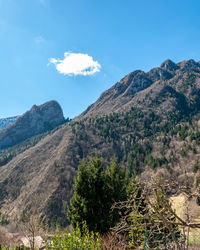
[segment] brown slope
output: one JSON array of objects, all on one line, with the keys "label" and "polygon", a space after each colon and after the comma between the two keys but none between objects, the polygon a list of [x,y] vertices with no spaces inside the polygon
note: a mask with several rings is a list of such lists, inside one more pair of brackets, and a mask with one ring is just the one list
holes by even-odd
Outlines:
[{"label": "brown slope", "polygon": [[[176,84],[175,88],[177,91],[178,86],[182,84],[182,80],[187,78],[189,72],[194,72],[199,78],[200,68],[200,64],[191,59],[191,60],[181,62],[176,64],[170,60],[167,60],[161,64],[161,66],[153,69],[146,73],[142,71],[138,70],[133,72],[129,74],[123,78],[108,90],[103,93],[95,103],[88,107],[88,109],[81,114],[81,117],[85,117],[92,116],[108,114],[112,112],[118,112],[125,111],[129,109],[133,106],[142,108],[149,109],[151,105],[151,99],[155,99],[157,94],[158,96],[160,91],[166,84],[175,87],[172,85]],[[172,102],[170,109],[172,109]]]},{"label": "brown slope", "polygon": [[[136,71],[128,75],[110,89],[104,92],[97,101],[75,120],[69,124],[63,125],[60,129],[44,138],[35,146],[20,154],[5,166],[0,168],[0,205],[2,213],[8,213],[11,218],[16,216],[20,217],[24,211],[31,211],[37,215],[44,215],[47,207],[50,200],[62,200],[67,201],[72,193],[72,178],[76,171],[77,166],[80,162],[83,156],[87,157],[97,153],[107,159],[119,153],[120,148],[119,144],[124,144],[123,140],[118,144],[113,140],[110,141],[101,136],[99,132],[95,134],[93,132],[95,121],[91,121],[86,117],[93,117],[100,116],[114,112],[128,111],[132,107],[138,107],[144,110],[152,109],[162,115],[182,108],[185,98],[189,97],[194,92],[200,87],[200,69],[199,64],[191,60],[177,64],[167,59],[159,68],[153,69],[147,73],[140,71]],[[193,74],[194,78],[193,85],[183,88],[188,77],[188,73]],[[120,138],[131,134],[131,127],[130,129],[119,133]],[[156,141],[155,148],[160,148],[160,144]],[[199,154],[197,149],[197,153],[193,161],[197,159]],[[172,145],[176,145],[176,141],[171,140]],[[189,159],[187,165],[191,168]],[[178,152],[182,144],[177,147]],[[73,129],[77,130],[74,133]]]},{"label": "brown slope", "polygon": [[[62,150],[68,143],[70,134],[68,129],[64,127],[52,134],[47,136],[34,147],[24,152],[16,157],[5,166],[1,167],[0,172],[1,172],[0,179],[0,200],[3,213],[7,213],[12,216],[20,216],[24,210],[30,209],[38,214],[43,210],[47,202],[58,186],[58,175],[55,162],[61,157]],[[66,176],[70,181],[75,170],[70,166],[65,166],[65,171],[68,171]],[[68,195],[70,196],[71,192],[69,191]]]}]

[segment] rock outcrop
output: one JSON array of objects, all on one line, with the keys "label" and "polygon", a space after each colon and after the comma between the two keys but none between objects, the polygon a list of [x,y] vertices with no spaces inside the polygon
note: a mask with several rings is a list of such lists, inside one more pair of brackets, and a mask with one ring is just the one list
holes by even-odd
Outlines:
[{"label": "rock outcrop", "polygon": [[[178,78],[186,79],[188,74],[189,73],[194,72],[198,74],[200,73],[200,63],[196,62],[192,59],[180,62],[176,64],[172,61],[168,59],[161,64],[160,67],[154,68],[147,72],[139,70],[134,71],[130,73],[123,78],[109,89],[102,93],[102,94],[96,102],[89,107],[86,111],[82,113],[82,116],[90,116],[107,114],[113,112],[118,112],[124,109],[125,111],[132,106],[138,106],[135,104],[141,101],[141,100],[146,99],[145,96],[147,93],[151,94],[152,90],[155,94],[164,85],[168,82],[168,83],[177,81],[178,83]],[[156,96],[152,96],[153,100]],[[149,106],[149,103],[146,104]]]},{"label": "rock outcrop", "polygon": [[21,116],[14,122],[4,129],[5,130],[0,131],[0,149],[12,146],[25,140],[28,138],[52,129],[58,125],[62,124],[63,123],[65,119],[64,120],[63,112],[59,104],[55,101],[51,101],[39,106],[34,105],[31,109],[31,110],[27,112]]}]

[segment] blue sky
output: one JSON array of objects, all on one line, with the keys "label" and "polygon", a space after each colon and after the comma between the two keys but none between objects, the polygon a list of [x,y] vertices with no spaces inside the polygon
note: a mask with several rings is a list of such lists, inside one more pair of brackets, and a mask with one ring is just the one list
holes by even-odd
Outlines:
[{"label": "blue sky", "polygon": [[[200,60],[200,0],[100,0],[0,0],[0,86],[1,90],[0,107],[0,118],[21,114],[30,109],[34,104],[38,105],[50,100],[57,100],[62,106],[65,117],[72,118],[82,112],[99,97],[101,93],[130,72],[139,69],[146,71],[153,67],[159,66],[164,60],[169,58],[176,62],[187,59]],[[84,66],[89,68],[85,70]]]}]

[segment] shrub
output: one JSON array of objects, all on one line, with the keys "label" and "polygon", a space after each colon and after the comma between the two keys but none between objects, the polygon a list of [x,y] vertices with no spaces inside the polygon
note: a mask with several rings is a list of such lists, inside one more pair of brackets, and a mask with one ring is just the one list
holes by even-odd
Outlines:
[{"label": "shrub", "polygon": [[193,172],[196,173],[197,173],[197,172],[199,168],[199,166],[198,161],[194,163],[196,164],[193,165]]},{"label": "shrub", "polygon": [[79,227],[77,225],[74,229],[73,227],[71,234],[66,231],[65,233],[58,232],[52,237],[52,241],[50,242],[49,243],[47,239],[46,241],[47,249],[50,250],[52,249],[59,250],[63,249],[68,250],[72,250],[70,249],[77,250],[84,250],[86,249],[91,250],[95,249],[96,250],[100,250],[101,248],[101,240],[98,233],[89,232],[85,222],[83,222],[82,233]]}]

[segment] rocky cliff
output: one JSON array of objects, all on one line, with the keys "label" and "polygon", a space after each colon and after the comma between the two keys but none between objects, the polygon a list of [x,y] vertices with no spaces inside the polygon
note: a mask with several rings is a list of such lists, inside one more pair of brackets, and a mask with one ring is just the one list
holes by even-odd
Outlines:
[{"label": "rocky cliff", "polygon": [[[155,99],[159,94],[161,90],[164,86],[168,85],[174,89],[174,90],[182,93],[181,88],[183,82],[187,82],[187,79],[191,79],[190,75],[195,73],[198,79],[200,72],[200,62],[195,62],[192,58],[191,60],[183,61],[177,64],[168,59],[161,64],[160,67],[154,68],[147,72],[139,70],[134,71],[129,74],[123,78],[109,89],[102,93],[98,100],[95,103],[88,107],[86,111],[82,113],[82,117],[108,114],[112,112],[120,112],[123,110],[125,111],[133,106],[150,109],[151,105],[151,100]],[[161,107],[156,106],[156,110]],[[170,108],[172,108],[173,104],[172,102]],[[182,94],[190,94],[186,92]]]},{"label": "rocky cliff", "polygon": [[64,118],[62,110],[59,104],[55,101],[51,101],[39,106],[34,105],[31,109],[21,116],[17,118],[17,120],[4,129],[5,130],[0,131],[0,149],[12,146],[25,140],[26,139],[36,135],[52,129],[58,125],[59,125],[64,122]]}]

